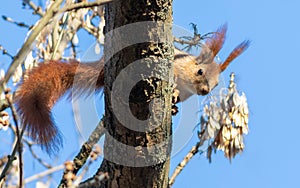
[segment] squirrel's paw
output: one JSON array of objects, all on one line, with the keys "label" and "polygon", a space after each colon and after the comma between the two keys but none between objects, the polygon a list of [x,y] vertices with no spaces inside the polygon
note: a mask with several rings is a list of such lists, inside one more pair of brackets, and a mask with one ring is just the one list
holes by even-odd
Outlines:
[{"label": "squirrel's paw", "polygon": [[174,89],[172,99],[172,115],[175,116],[178,112],[178,106],[177,108],[176,103],[180,102],[179,93],[181,92],[177,89]]},{"label": "squirrel's paw", "polygon": [[172,97],[172,104],[176,104],[176,103],[180,102],[179,93],[181,92],[177,89],[174,89]]},{"label": "squirrel's paw", "polygon": [[172,109],[171,114],[174,116],[179,112],[178,107],[174,104],[172,104]]}]

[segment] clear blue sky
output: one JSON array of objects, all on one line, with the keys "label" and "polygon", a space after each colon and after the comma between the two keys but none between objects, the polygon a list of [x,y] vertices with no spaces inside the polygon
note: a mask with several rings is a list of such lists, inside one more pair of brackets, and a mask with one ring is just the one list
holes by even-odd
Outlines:
[{"label": "clear blue sky", "polygon": [[[266,0],[238,1],[230,0],[224,1],[174,0],[174,24],[190,29],[190,22],[196,23],[201,34],[214,30],[224,23],[228,23],[228,33],[226,42],[220,54],[220,59],[225,58],[232,49],[244,39],[250,39],[252,43],[251,47],[222,74],[227,84],[229,75],[232,71],[236,73],[238,88],[246,93],[250,109],[250,134],[245,137],[246,148],[243,154],[237,156],[231,163],[223,157],[223,153],[219,152],[213,156],[213,161],[210,165],[204,156],[196,156],[188,165],[176,180],[174,187],[205,187],[244,188],[263,187],[270,188],[297,187],[299,183],[300,155],[298,134],[300,130],[300,125],[297,121],[299,111],[298,107],[299,103],[298,96],[300,61],[299,63],[300,41],[300,10],[300,1],[294,0]],[[0,20],[0,44],[4,46],[14,55],[21,46],[27,31]],[[6,1],[5,5],[0,7],[0,14],[12,17],[16,20],[34,23],[34,16],[30,15],[30,11],[22,10],[21,1]],[[57,123],[62,131],[71,131],[66,125],[74,123],[70,104],[62,100],[54,109],[54,113]],[[77,143],[71,144],[76,135],[70,134],[64,136],[65,142],[65,147],[56,163],[72,158],[78,147]],[[172,160],[172,170],[196,141],[194,137]],[[25,162],[26,167],[25,178],[42,169],[39,165],[29,162]],[[0,67],[5,67],[11,62],[9,58],[0,55]],[[89,36],[83,34],[88,40],[80,45],[83,52],[92,42]],[[0,153],[5,152],[4,146],[0,144]],[[25,150],[25,157],[29,156],[29,152]],[[190,110],[191,115],[197,113]],[[0,131],[1,136],[6,134]]]}]

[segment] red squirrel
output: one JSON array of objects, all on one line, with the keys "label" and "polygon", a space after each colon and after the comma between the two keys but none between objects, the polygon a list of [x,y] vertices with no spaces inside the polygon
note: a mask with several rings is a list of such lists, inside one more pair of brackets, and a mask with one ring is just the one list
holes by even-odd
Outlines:
[{"label": "red squirrel", "polygon": [[[92,93],[94,89],[99,90],[104,86],[104,61],[102,57],[99,61],[90,63],[81,63],[79,67],[79,62],[74,60],[69,62],[53,61],[41,64],[29,72],[25,77],[22,83],[16,93],[15,100],[22,124],[32,139],[39,144],[49,153],[58,149],[62,142],[59,131],[54,122],[51,115],[51,109],[58,99],[64,95],[67,91],[73,87],[73,81],[76,73],[76,83],[78,83],[75,89],[78,96],[88,93]],[[177,49],[174,50],[174,68],[175,84],[174,89],[175,103],[185,100],[194,94],[201,95],[207,95],[218,83],[219,74],[226,69],[230,62],[246,50],[250,44],[249,40],[244,41],[233,50],[224,62],[220,64],[216,63],[214,59],[224,44],[227,27],[225,24],[215,32],[212,37],[208,38],[199,56],[194,56]],[[96,89],[91,82],[96,79]]]}]

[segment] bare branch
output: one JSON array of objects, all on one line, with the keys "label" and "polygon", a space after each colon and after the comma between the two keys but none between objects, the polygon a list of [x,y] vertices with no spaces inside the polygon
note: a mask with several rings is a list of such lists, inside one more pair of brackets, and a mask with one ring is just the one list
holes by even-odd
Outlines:
[{"label": "bare branch", "polygon": [[54,1],[50,8],[48,10],[40,20],[34,27],[30,35],[25,42],[15,57],[11,65],[5,75],[4,79],[0,81],[0,93],[2,93],[3,89],[3,87],[8,81],[14,73],[17,68],[22,62],[30,51],[33,43],[40,32],[48,23],[53,17],[57,11],[63,0],[58,0]]},{"label": "bare branch", "polygon": [[7,100],[6,99],[2,99],[1,101],[0,99],[0,111],[2,111],[9,107],[9,104]]},{"label": "bare branch", "polygon": [[67,16],[63,24],[61,34],[60,32],[59,37],[54,47],[54,50],[52,54],[51,53],[51,58],[52,60],[55,56],[57,52],[58,48],[58,47],[60,44],[61,43],[64,32],[63,32],[65,29],[67,25],[67,22],[69,15],[67,12]]},{"label": "bare branch", "polygon": [[30,28],[31,27],[23,22],[18,22],[9,17],[2,15],[3,20],[7,21],[8,22],[12,23],[20,27]]},{"label": "bare branch", "polygon": [[41,16],[45,15],[44,14],[44,12],[43,12],[41,7],[40,6],[36,6],[33,2],[28,0],[26,1],[23,0],[23,3],[29,5],[30,8],[34,10],[33,14],[37,14]]},{"label": "bare branch", "polygon": [[196,30],[193,37],[188,36],[184,36],[179,38],[175,37],[174,36],[173,41],[182,45],[188,45],[183,48],[183,49],[187,49],[188,51],[194,46],[200,46],[202,45],[202,41],[210,37],[210,35],[214,34],[216,32],[210,32],[203,35],[201,35],[197,33],[196,32],[195,34]]},{"label": "bare branch", "polygon": [[94,27],[90,27],[85,24],[81,27],[84,29],[90,34],[96,37],[97,39],[98,37],[98,30],[97,32],[98,29]]},{"label": "bare branch", "polygon": [[45,162],[39,157],[38,156],[35,152],[32,147],[33,145],[34,144],[28,141],[29,140],[24,139],[24,142],[28,145],[29,149],[29,150],[34,158],[42,165],[46,168],[51,169],[52,167],[51,165]]},{"label": "bare branch", "polygon": [[78,186],[80,188],[90,187],[99,186],[102,181],[109,179],[109,176],[107,172],[105,173],[100,173],[100,174],[95,176],[95,177],[86,181]]},{"label": "bare branch", "polygon": [[43,177],[53,173],[60,170],[63,170],[65,166],[63,165],[58,165],[60,166],[53,167],[50,169],[38,174],[32,176],[25,179],[25,184],[26,184],[35,180]]},{"label": "bare branch", "polygon": [[70,11],[77,10],[83,8],[88,8],[96,6],[98,6],[108,3],[112,2],[112,0],[97,0],[94,2],[84,2],[73,4],[68,5],[70,6],[66,6],[60,9],[59,11],[60,13]]},{"label": "bare branch", "polygon": [[14,57],[14,56],[9,53],[1,44],[0,47],[0,51],[2,51],[2,54],[5,55],[9,56],[13,61]]},{"label": "bare branch", "polygon": [[184,158],[183,161],[180,162],[173,173],[169,181],[169,186],[171,187],[174,183],[176,178],[187,164],[192,158],[194,156],[199,152],[199,147],[201,146],[200,142],[196,142],[198,143],[194,146],[192,148]]},{"label": "bare branch", "polygon": [[[9,169],[9,168],[14,160],[15,160],[15,155],[17,151],[19,148],[18,142],[17,141],[11,154],[11,155],[8,156],[8,160],[9,159],[1,173],[0,178],[0,183],[4,177],[5,179],[6,174]],[[20,135],[20,139],[23,136],[24,130],[23,128]]]},{"label": "bare branch", "polygon": [[0,158],[0,169],[3,165],[4,167],[4,164],[8,162],[8,157],[6,156],[2,156],[4,157]]},{"label": "bare branch", "polygon": [[[76,175],[77,173],[86,162],[92,151],[93,146],[98,142],[100,138],[104,135],[105,131],[104,125],[103,118],[102,118],[95,129],[94,130],[91,134],[88,139],[82,146],[80,151],[77,155],[73,160],[73,174]],[[66,179],[64,178],[67,172],[68,171],[65,171],[62,177],[59,187],[63,187],[66,183]]]},{"label": "bare branch", "polygon": [[19,129],[18,121],[17,112],[13,104],[12,97],[12,96],[8,94],[7,93],[6,98],[10,106],[12,113],[13,119],[15,124],[16,130],[17,141],[16,145],[18,149],[19,158],[18,156],[19,162],[19,187],[23,187],[23,161],[22,150],[22,146],[21,139],[22,141],[22,136]]},{"label": "bare branch", "polygon": [[91,153],[90,155],[90,159],[89,162],[82,171],[80,175],[78,176],[77,177],[73,183],[76,187],[78,186],[85,175],[88,171],[90,166],[91,166],[93,162],[94,162],[99,158],[101,153],[102,153],[101,150],[101,148],[100,147],[96,147]]}]

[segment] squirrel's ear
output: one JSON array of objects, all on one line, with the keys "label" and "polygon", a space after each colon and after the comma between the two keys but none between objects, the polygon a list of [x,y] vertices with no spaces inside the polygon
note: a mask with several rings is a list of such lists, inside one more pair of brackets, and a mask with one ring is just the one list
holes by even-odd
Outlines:
[{"label": "squirrel's ear", "polygon": [[212,62],[213,62],[214,58],[213,52],[205,45],[204,46],[203,44],[202,49],[200,54],[196,59],[197,64],[208,64]]},{"label": "squirrel's ear", "polygon": [[248,40],[246,40],[244,41],[237,46],[230,54],[225,61],[221,64],[220,65],[220,69],[222,73],[232,61],[241,54],[249,47],[251,42]]},{"label": "squirrel's ear", "polygon": [[224,24],[214,33],[212,37],[207,39],[205,44],[212,52],[214,56],[216,56],[223,46],[223,45],[225,41],[227,29],[227,24]]},{"label": "squirrel's ear", "polygon": [[201,53],[200,54],[197,58],[197,62],[198,64],[205,63],[205,64],[213,62],[214,57],[216,56],[221,49],[223,45],[225,40],[225,36],[227,31],[227,24],[223,24],[216,32],[215,31],[212,37],[207,39],[205,43],[202,47]]}]

